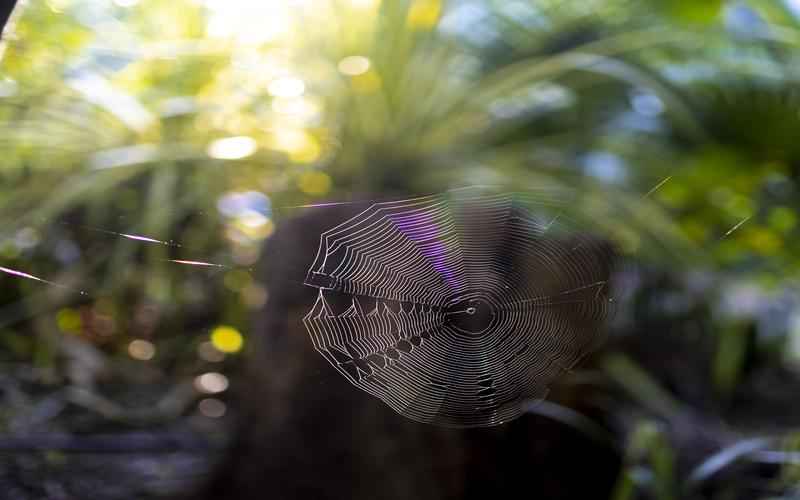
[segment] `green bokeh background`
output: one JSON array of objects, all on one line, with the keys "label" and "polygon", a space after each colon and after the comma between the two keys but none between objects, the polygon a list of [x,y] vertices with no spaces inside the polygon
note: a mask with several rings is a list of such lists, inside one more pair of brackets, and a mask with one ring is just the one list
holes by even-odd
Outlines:
[{"label": "green bokeh background", "polygon": [[[705,310],[702,331],[688,345],[710,345],[702,374],[711,381],[714,413],[724,420],[737,389],[754,373],[778,371],[791,380],[800,368],[800,242],[797,238],[800,170],[800,3],[788,0],[696,1],[683,0],[525,1],[354,0],[278,2],[31,0],[18,6],[5,33],[0,64],[0,266],[48,281],[0,273],[0,363],[6,403],[0,409],[0,432],[154,428],[185,419],[224,442],[229,429],[207,400],[225,402],[225,393],[210,396],[197,388],[195,377],[208,372],[227,374],[235,384],[242,351],[211,336],[219,327],[234,328],[247,350],[250,319],[270,297],[258,275],[260,250],[278,225],[308,204],[431,193],[473,184],[559,196],[575,217],[591,218],[597,231],[618,244],[629,260],[665,277],[670,284],[637,289],[639,304],[656,301],[649,313],[670,317],[665,290]],[[613,351],[601,365],[639,407],[626,443],[631,462],[621,474],[614,498],[687,498],[681,488],[690,472],[675,469],[676,453],[659,424],[676,396],[636,361]],[[769,445],[788,454],[780,476],[769,483],[777,498],[793,498],[799,487],[794,427],[784,424]],[[55,396],[65,408],[40,422],[24,422]],[[754,419],[737,424],[742,440],[767,433]],[[647,334],[635,324],[625,335]],[[690,289],[702,281],[700,297]]]}]

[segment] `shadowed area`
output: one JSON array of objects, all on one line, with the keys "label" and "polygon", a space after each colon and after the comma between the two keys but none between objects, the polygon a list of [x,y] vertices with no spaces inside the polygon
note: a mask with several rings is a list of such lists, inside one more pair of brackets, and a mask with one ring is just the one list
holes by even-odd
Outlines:
[{"label": "shadowed area", "polygon": [[[257,345],[250,354],[248,388],[259,390],[260,398],[245,398],[246,411],[239,425],[240,434],[229,455],[229,460],[209,489],[207,498],[274,498],[435,499],[484,498],[488,495],[511,495],[533,484],[542,498],[593,498],[610,489],[620,461],[615,451],[560,423],[529,414],[499,428],[462,430],[437,427],[407,420],[376,398],[354,388],[316,352],[300,321],[319,291],[301,284],[307,263],[313,260],[320,232],[360,211],[357,207],[339,207],[314,210],[290,221],[278,230],[266,249],[265,262],[269,262],[266,281],[273,293],[260,319]],[[333,310],[346,311],[351,298],[329,304]],[[572,481],[563,475],[582,470],[582,481]]]}]

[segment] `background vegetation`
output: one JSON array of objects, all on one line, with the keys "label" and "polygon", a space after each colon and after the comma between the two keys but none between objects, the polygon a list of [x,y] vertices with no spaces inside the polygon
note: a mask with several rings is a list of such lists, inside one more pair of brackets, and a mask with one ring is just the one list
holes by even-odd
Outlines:
[{"label": "background vegetation", "polygon": [[[800,126],[800,1],[574,0],[407,0],[172,0],[30,0],[18,6],[3,37],[0,67],[0,448],[0,487],[14,498],[60,498],[82,491],[159,496],[179,491],[211,467],[211,448],[228,440],[234,408],[225,401],[249,342],[250,319],[274,293],[259,282],[255,266],[276,225],[313,203],[396,196],[485,184],[557,197],[615,241],[639,270],[630,278],[627,300],[596,368],[625,396],[622,446],[626,459],[613,498],[795,498],[800,492],[798,373],[800,362],[799,238]],[[134,462],[99,459],[76,464],[69,452],[138,449],[151,453]],[[693,449],[684,429],[703,432],[703,421],[724,436],[707,454]],[[732,480],[708,493],[703,486],[743,463],[767,468],[744,480]],[[120,445],[120,433],[137,438]],[[105,482],[95,472],[109,467]]]}]

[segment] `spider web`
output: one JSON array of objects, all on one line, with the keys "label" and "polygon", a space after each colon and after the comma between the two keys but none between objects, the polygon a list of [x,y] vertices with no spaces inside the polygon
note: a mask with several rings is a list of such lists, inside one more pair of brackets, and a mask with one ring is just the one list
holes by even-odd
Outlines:
[{"label": "spider web", "polygon": [[[552,381],[579,361],[597,342],[612,305],[608,283],[615,256],[609,244],[576,228],[569,219],[557,212],[555,204],[520,194],[488,194],[462,191],[375,204],[321,235],[319,250],[304,283],[320,289],[316,301],[303,320],[316,350],[352,384],[385,402],[400,414],[417,421],[455,427],[495,426],[522,415],[526,401],[544,398]],[[329,297],[351,296],[347,309],[335,312]]]}]

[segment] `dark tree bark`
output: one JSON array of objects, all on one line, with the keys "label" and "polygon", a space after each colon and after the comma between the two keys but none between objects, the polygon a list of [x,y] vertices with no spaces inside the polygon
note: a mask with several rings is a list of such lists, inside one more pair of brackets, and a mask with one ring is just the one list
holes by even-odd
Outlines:
[{"label": "dark tree bark", "polygon": [[[461,430],[421,424],[402,417],[379,400],[353,387],[314,350],[301,321],[315,300],[317,290],[301,283],[317,251],[320,233],[355,214],[365,207],[339,207],[312,211],[285,224],[270,240],[264,258],[269,301],[259,316],[243,391],[239,392],[242,413],[235,441],[212,481],[203,488],[204,499],[425,499],[499,498],[523,493],[537,499],[606,498],[617,476],[620,460],[617,451],[564,424],[531,414],[499,427]],[[553,397],[564,401],[581,401],[582,395],[555,390]]]}]

